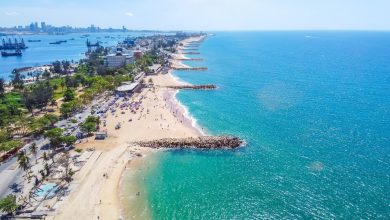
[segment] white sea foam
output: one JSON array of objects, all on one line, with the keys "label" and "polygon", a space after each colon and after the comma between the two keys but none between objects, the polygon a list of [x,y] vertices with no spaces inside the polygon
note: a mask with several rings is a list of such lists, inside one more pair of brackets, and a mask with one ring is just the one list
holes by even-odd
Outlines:
[{"label": "white sea foam", "polygon": [[191,122],[191,126],[195,129],[202,135],[207,135],[207,134],[204,130],[204,129],[199,126],[197,122],[198,121],[190,112],[187,106],[186,106],[178,100],[176,96],[179,92],[179,90],[177,90],[173,93],[172,98],[172,100],[175,105],[177,105],[178,108],[183,110],[183,114],[186,119]]}]

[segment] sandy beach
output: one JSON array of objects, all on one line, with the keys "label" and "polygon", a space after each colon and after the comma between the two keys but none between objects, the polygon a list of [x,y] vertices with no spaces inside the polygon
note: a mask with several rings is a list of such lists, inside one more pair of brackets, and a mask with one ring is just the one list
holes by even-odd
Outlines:
[{"label": "sandy beach", "polygon": [[[54,214],[47,219],[123,219],[121,210],[120,191],[120,183],[125,169],[136,169],[143,163],[139,160],[146,160],[156,150],[137,147],[130,142],[145,140],[151,140],[172,137],[178,138],[202,136],[201,129],[195,128],[193,122],[184,108],[175,98],[177,91],[165,87],[170,86],[182,85],[185,83],[175,79],[170,73],[144,77],[146,84],[152,79],[152,84],[145,88],[139,93],[134,94],[129,100],[119,99],[115,104],[117,111],[113,113],[107,112],[107,117],[101,120],[106,120],[106,127],[101,127],[108,132],[108,139],[101,141],[91,138],[87,141],[77,145],[76,147],[85,150],[93,148],[93,153],[82,168],[76,175],[70,187],[70,194],[56,205]],[[124,106],[130,102],[141,102],[139,107],[134,113]],[[183,46],[188,42],[200,40],[191,38],[182,42]],[[173,66],[181,66],[180,62],[173,60]],[[175,58],[186,58],[183,54],[178,53]],[[120,130],[114,128],[119,122],[121,126]]]}]

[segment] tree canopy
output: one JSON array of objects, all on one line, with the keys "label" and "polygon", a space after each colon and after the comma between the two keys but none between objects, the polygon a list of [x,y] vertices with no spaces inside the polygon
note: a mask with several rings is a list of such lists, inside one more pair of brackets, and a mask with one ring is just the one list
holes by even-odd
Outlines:
[{"label": "tree canopy", "polygon": [[16,196],[14,195],[9,195],[2,199],[0,199],[0,210],[3,212],[10,214],[14,214],[18,207],[18,205],[16,201]]}]

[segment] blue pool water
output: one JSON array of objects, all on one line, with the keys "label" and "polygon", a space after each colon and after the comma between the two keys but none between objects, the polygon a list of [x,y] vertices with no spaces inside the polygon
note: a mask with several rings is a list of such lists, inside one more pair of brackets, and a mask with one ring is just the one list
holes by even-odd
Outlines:
[{"label": "blue pool water", "polygon": [[55,195],[55,191],[58,187],[58,185],[54,183],[48,183],[41,185],[37,191],[36,190],[36,195],[39,197],[45,197],[47,195],[49,197]]}]

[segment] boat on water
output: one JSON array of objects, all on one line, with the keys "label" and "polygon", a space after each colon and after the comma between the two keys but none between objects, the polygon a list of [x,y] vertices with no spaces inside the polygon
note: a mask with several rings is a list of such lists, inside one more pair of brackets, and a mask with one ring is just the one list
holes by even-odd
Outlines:
[{"label": "boat on water", "polygon": [[28,42],[41,42],[41,40],[28,40]]},{"label": "boat on water", "polygon": [[48,43],[51,44],[57,44],[57,45],[62,43],[66,43],[68,41],[66,40],[60,40],[58,41]]},{"label": "boat on water", "polygon": [[11,38],[5,39],[3,37],[2,41],[2,45],[0,45],[0,50],[14,50],[21,49],[25,49],[29,48],[25,45],[23,37],[19,40],[15,38],[14,37],[14,42],[12,42]]},{"label": "boat on water", "polygon": [[1,52],[1,56],[5,57],[12,56],[22,56],[22,53],[20,49],[16,49],[18,50],[15,50],[15,52],[7,52],[3,51]]},{"label": "boat on water", "polygon": [[88,48],[89,47],[98,47],[101,45],[99,44],[103,42],[100,41],[95,42],[97,43],[91,43],[88,38],[86,42]]}]

